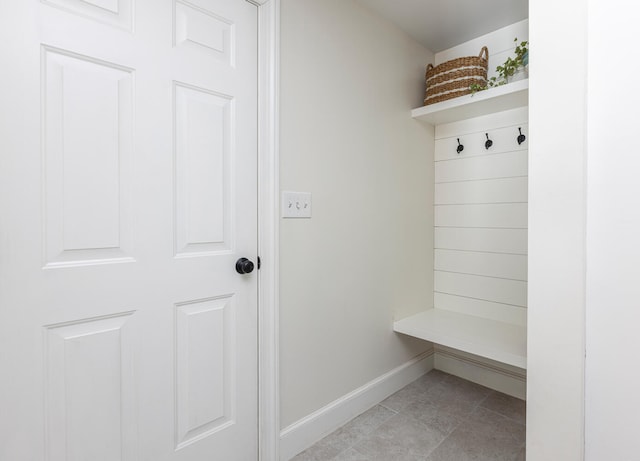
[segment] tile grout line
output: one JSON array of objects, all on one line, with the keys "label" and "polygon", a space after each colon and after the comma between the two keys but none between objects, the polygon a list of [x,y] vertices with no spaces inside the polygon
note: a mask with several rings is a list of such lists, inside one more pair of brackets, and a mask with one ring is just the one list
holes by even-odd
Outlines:
[{"label": "tile grout line", "polygon": [[400,413],[398,412],[400,411],[395,410],[392,408],[390,408],[381,403],[378,404],[378,405],[386,409],[395,413],[396,414]]},{"label": "tile grout line", "polygon": [[[378,424],[371,428],[371,430],[363,434],[355,439],[355,441],[333,457],[332,459],[336,459],[344,453],[351,449],[355,450],[359,452],[356,447],[357,444],[369,435],[371,434],[381,426],[399,413],[398,411],[392,409],[378,403],[373,408],[377,406],[383,408],[392,412],[393,414],[383,420]],[[336,431],[340,429],[339,427]]]},{"label": "tile grout line", "polygon": [[502,417],[508,420],[518,424],[526,427],[526,422],[524,423],[516,419],[509,416],[503,414],[499,412],[486,407],[481,407],[485,410],[489,412]]},{"label": "tile grout line", "polygon": [[478,408],[480,408],[481,404],[486,401],[491,394],[497,392],[492,390],[492,391],[488,393],[485,397],[479,400],[475,407],[463,418],[461,420],[432,450],[426,456],[425,461],[429,461],[430,456],[436,451],[438,447],[444,443],[451,435],[455,433],[458,428],[469,421],[472,414],[476,412]]}]

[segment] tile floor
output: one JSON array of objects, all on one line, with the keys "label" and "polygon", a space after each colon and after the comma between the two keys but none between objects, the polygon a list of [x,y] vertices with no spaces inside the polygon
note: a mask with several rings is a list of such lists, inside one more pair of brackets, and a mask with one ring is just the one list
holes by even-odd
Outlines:
[{"label": "tile floor", "polygon": [[437,370],[433,370],[389,397],[379,404],[362,414],[295,457],[292,461],[500,461],[525,461],[525,402]]}]

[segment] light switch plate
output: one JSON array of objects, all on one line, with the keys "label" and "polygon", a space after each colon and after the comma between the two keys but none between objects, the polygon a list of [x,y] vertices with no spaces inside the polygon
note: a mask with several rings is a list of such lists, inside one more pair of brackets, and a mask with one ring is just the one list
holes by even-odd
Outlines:
[{"label": "light switch plate", "polygon": [[281,212],[282,218],[311,218],[311,193],[304,192],[282,191]]}]

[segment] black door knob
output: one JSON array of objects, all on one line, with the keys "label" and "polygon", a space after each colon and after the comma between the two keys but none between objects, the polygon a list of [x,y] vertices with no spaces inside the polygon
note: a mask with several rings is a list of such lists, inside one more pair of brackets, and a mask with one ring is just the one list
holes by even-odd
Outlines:
[{"label": "black door knob", "polygon": [[236,271],[240,274],[247,274],[251,273],[254,269],[254,263],[248,259],[243,257],[239,259],[238,259],[236,263]]}]

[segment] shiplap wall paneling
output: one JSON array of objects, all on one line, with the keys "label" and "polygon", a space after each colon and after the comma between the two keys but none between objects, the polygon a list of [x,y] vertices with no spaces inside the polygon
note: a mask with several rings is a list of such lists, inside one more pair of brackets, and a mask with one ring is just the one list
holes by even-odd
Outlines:
[{"label": "shiplap wall paneling", "polygon": [[435,229],[434,239],[435,249],[447,249],[497,253],[518,254],[523,255],[527,254],[527,244],[528,233],[527,229],[474,228],[446,228],[440,227]]},{"label": "shiplap wall paneling", "polygon": [[[439,126],[436,130],[435,153],[435,169],[434,306],[438,308],[521,325],[526,325],[527,282],[528,146],[527,111],[517,110]],[[518,144],[517,139],[520,129],[527,137],[524,143]],[[484,145],[488,134],[493,143],[488,150]],[[456,151],[459,139],[465,148],[459,155]]]},{"label": "shiplap wall paneling", "polygon": [[527,300],[526,295],[526,282],[522,281],[450,272],[435,271],[435,277],[436,291],[440,293],[462,296],[475,299],[484,300],[522,307],[526,307]]},{"label": "shiplap wall paneling", "polygon": [[440,183],[502,178],[527,176],[528,172],[528,157],[526,151],[517,151],[497,154],[489,153],[479,156],[464,156],[465,152],[463,151],[460,157],[455,159],[436,161],[435,166],[435,182]]},{"label": "shiplap wall paneling", "polygon": [[495,302],[436,292],[434,296],[435,305],[439,308],[463,314],[469,314],[493,320],[510,323],[518,325],[526,325],[527,309],[524,307]]},{"label": "shiplap wall paneling", "polygon": [[439,271],[463,273],[491,277],[511,279],[523,281],[527,281],[527,257],[524,255],[474,252],[454,250],[446,250],[436,249],[435,254],[434,269]]},{"label": "shiplap wall paneling", "polygon": [[[480,132],[488,128],[494,131],[504,128],[513,127],[521,127],[523,134],[528,134],[528,107],[520,107],[518,108],[493,113],[473,119],[467,119],[454,122],[437,125],[435,128],[435,141],[447,138],[454,138]],[[482,121],[478,123],[470,120]]]},{"label": "shiplap wall paneling", "polygon": [[527,229],[527,203],[501,203],[499,204],[470,204],[448,205],[436,205],[434,209],[435,215],[436,227],[461,227],[472,228],[476,227],[493,228],[504,228]]},{"label": "shiplap wall paneling", "polygon": [[527,176],[522,177],[506,178],[501,178],[489,180],[483,180],[469,181],[457,183],[444,183],[436,184],[435,189],[435,200],[437,204],[478,204],[501,203],[527,203]]}]

